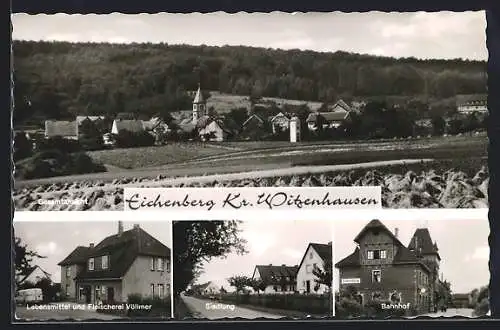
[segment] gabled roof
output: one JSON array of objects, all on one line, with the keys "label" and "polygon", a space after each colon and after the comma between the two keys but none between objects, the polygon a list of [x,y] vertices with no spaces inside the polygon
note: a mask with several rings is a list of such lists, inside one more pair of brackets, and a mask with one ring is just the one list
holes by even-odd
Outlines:
[{"label": "gabled roof", "polygon": [[359,247],[356,247],[353,253],[352,253],[346,257],[335,264],[335,267],[338,268],[351,267],[360,266],[360,252]]},{"label": "gabled roof", "polygon": [[136,119],[136,115],[134,113],[126,112],[119,112],[115,117],[115,119],[128,120],[132,120]]},{"label": "gabled roof", "polygon": [[341,99],[337,101],[331,108],[340,107],[346,111],[348,112],[352,110],[351,108],[346,102]]},{"label": "gabled roof", "polygon": [[283,117],[289,120],[290,120],[291,116],[288,114],[282,113],[284,112],[280,112],[274,116],[271,117],[270,122],[272,122],[278,118],[279,117]]},{"label": "gabled roof", "polygon": [[208,125],[214,120],[211,116],[205,115],[200,117],[199,117],[196,122],[196,125],[195,125],[197,129],[205,128]]},{"label": "gabled roof", "polygon": [[350,112],[315,112],[309,114],[306,120],[308,122],[314,122],[321,116],[327,122],[340,121],[344,120],[348,117],[349,113]]},{"label": "gabled roof", "polygon": [[88,253],[90,249],[90,247],[80,246],[78,246],[64,259],[60,262],[57,265],[64,266],[79,264],[84,263],[86,262]]},{"label": "gabled roof", "polygon": [[94,122],[100,120],[104,120],[105,118],[105,116],[77,116],[76,119],[77,124],[80,126],[83,121],[88,120],[92,122]]},{"label": "gabled roof", "polygon": [[138,256],[155,256],[170,259],[170,249],[138,226],[132,229],[119,234],[112,235],[107,237],[94,247],[85,250],[77,248],[67,257],[58,264],[63,265],[69,265],[73,263],[81,263],[82,258],[86,262],[89,258],[109,255],[109,268],[105,270],[99,270],[89,271],[87,267],[78,274],[77,279],[114,278],[119,278],[125,275],[132,264]]},{"label": "gabled roof", "polygon": [[[393,264],[408,264],[406,263],[418,264],[430,271],[429,267],[422,262],[421,258],[419,258],[416,252],[403,245],[395,235],[380,221],[375,219],[369,222],[361,231],[354,240],[358,244],[367,231],[376,230],[385,232],[389,235],[397,246],[397,251],[393,259]],[[357,246],[353,253],[336,263],[335,267],[339,268],[360,266],[360,250]]]},{"label": "gabled roof", "polygon": [[413,250],[422,255],[437,255],[440,260],[440,257],[438,251],[437,244],[432,242],[429,230],[426,228],[418,228],[415,232],[408,246],[409,250]]},{"label": "gabled roof", "polygon": [[243,122],[242,126],[246,126],[251,120],[255,119],[263,124],[265,123],[265,120],[260,117],[260,116],[256,114],[253,114],[247,118],[248,119],[244,121],[246,122]]},{"label": "gabled roof", "polygon": [[386,232],[399,246],[403,246],[403,245],[395,235],[380,221],[376,219],[374,219],[369,222],[360,232],[355,238],[354,240],[357,244],[358,243],[367,231],[374,230],[380,230]]},{"label": "gabled roof", "polygon": [[59,136],[63,137],[72,136],[77,136],[77,126],[76,121],[56,121],[46,120],[45,123],[45,135],[48,137],[52,137]]},{"label": "gabled roof", "polygon": [[324,262],[325,262],[332,259],[332,246],[329,242],[329,244],[314,243],[309,243],[299,264],[299,270],[302,265],[305,258],[310,247],[316,251],[316,252],[322,260]]},{"label": "gabled roof", "polygon": [[144,125],[142,120],[128,120],[122,119],[124,120],[116,120],[113,122],[113,126],[115,126],[118,132],[125,130],[132,132],[140,132],[144,130]]},{"label": "gabled roof", "polygon": [[51,274],[42,269],[40,266],[35,266],[30,269],[30,271],[26,274],[28,275],[23,276],[22,279],[19,280],[18,283],[22,283],[38,269],[43,273],[45,277],[50,279],[51,278]]},{"label": "gabled roof", "polygon": [[257,265],[256,268],[258,270],[260,277],[264,282],[268,283],[279,282],[279,277],[286,277],[295,278],[298,270],[298,266],[294,266],[280,265],[282,266],[274,265]]}]

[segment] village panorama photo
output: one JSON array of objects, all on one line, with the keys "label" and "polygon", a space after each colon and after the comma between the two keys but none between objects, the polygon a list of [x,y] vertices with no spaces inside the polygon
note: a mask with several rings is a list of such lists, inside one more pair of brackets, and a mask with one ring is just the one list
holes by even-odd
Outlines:
[{"label": "village panorama photo", "polygon": [[15,291],[13,321],[21,322],[40,321],[81,321],[96,320],[100,321],[127,320],[163,320],[172,319],[171,222],[144,222],[138,223],[101,221],[97,223],[77,222],[40,222],[14,222],[15,250],[15,263],[13,287]]},{"label": "village panorama photo", "polygon": [[124,210],[124,187],[160,187],[183,186],[201,187],[330,186],[382,186],[382,205],[387,208],[487,208],[488,171],[487,166],[487,77],[484,11],[473,12],[359,13],[238,13],[180,14],[38,15],[12,14],[13,28],[14,143],[15,183],[13,195],[16,211]]},{"label": "village panorama photo", "polygon": [[389,220],[354,221],[340,220],[335,222],[335,261],[334,265],[335,315],[337,319],[370,318],[459,317],[466,318],[483,317],[489,314],[489,286],[490,275],[488,266],[489,250],[487,239],[489,232],[489,222],[485,217],[476,219],[438,220],[421,221],[403,220],[399,221]]},{"label": "village panorama photo", "polygon": [[188,319],[288,319],[324,318],[333,316],[332,264],[333,246],[333,221],[261,221],[173,221],[174,309],[174,317],[179,320]]}]

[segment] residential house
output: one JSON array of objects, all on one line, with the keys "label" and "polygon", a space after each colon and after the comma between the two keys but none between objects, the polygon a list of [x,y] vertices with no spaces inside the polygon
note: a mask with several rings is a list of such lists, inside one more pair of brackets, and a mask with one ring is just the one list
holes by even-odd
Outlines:
[{"label": "residential house", "polygon": [[35,266],[31,268],[31,269],[26,275],[22,276],[16,276],[16,282],[18,286],[20,286],[30,284],[35,284],[39,282],[44,279],[52,280],[51,279],[51,274],[50,274],[44,270],[39,266]]},{"label": "residential house", "polygon": [[469,307],[472,302],[472,298],[470,294],[466,293],[465,294],[459,293],[454,293],[456,294],[452,294],[452,304],[454,308],[469,308]]},{"label": "residential house", "polygon": [[394,303],[409,303],[418,311],[422,313],[431,312],[436,309],[434,298],[438,279],[439,264],[440,258],[436,244],[432,242],[429,232],[426,228],[417,229],[408,247],[401,242],[398,237],[398,229],[394,233],[378,220],[371,220],[354,239],[357,245],[352,253],[338,262],[335,266],[339,269],[340,290],[350,287],[358,291],[357,297],[361,304],[365,304],[371,301],[386,301]]},{"label": "residential house", "polygon": [[254,270],[252,277],[252,279],[257,280],[261,280],[267,285],[262,292],[266,294],[276,293],[281,294],[293,294],[296,290],[296,282],[298,267],[297,265],[293,266],[289,266],[282,264],[281,266],[269,264],[270,265],[257,265]]},{"label": "residential house", "polygon": [[137,133],[145,131],[144,125],[142,120],[136,120],[120,119],[116,119],[113,121],[111,133],[115,135],[117,135],[121,132],[123,131],[127,131],[135,133]]},{"label": "residential house", "polygon": [[272,129],[273,134],[280,132],[289,130],[290,126],[290,119],[291,119],[290,115],[281,112],[276,115],[272,117],[271,117],[270,121]]},{"label": "residential house", "polygon": [[97,245],[91,244],[87,247],[81,246],[77,247],[63,260],[59,264],[61,268],[61,284],[64,295],[67,299],[83,303],[118,302],[127,302],[130,295],[135,294],[145,297],[167,298],[170,294],[170,249],[137,225],[128,231],[123,231],[123,223],[119,221],[117,234],[106,237]]},{"label": "residential house", "polygon": [[78,129],[76,121],[67,121],[45,120],[45,138],[53,138],[57,136],[67,139],[78,140]]},{"label": "residential house", "polygon": [[317,277],[314,273],[314,269],[324,270],[325,264],[332,261],[332,241],[327,244],[311,243],[310,242],[302,258],[298,268],[297,277],[297,284],[296,288],[299,293],[306,294],[313,294],[311,293],[321,294],[330,292],[331,287],[324,284],[318,283]]},{"label": "residential house", "polygon": [[346,122],[350,120],[350,115],[352,110],[350,106],[346,104],[343,100],[338,100],[332,107],[328,107],[329,111],[315,112],[310,113],[306,120],[307,125],[310,130],[315,131],[319,129],[337,128]]},{"label": "residential house", "polygon": [[212,295],[217,294],[220,292],[220,288],[217,286],[212,282],[207,282],[202,291],[202,294],[205,295]]},{"label": "residential house", "polygon": [[456,103],[457,111],[462,114],[479,113],[488,113],[487,100],[487,94],[474,94],[472,95],[456,95]]},{"label": "residential house", "polygon": [[105,120],[106,120],[105,116],[76,116],[77,129],[78,137],[80,138],[84,135],[88,134],[89,132],[93,132],[97,133],[102,134],[107,131],[109,131],[109,127],[105,127]]}]

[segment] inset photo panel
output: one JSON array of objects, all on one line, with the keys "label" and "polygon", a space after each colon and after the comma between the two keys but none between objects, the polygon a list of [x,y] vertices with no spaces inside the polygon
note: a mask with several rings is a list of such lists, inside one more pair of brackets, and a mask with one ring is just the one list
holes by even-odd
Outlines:
[{"label": "inset photo panel", "polygon": [[127,320],[171,319],[172,312],[171,222],[143,222],[137,223],[117,221],[85,222],[14,222],[15,254],[15,268],[13,286],[15,290],[15,321],[81,321],[94,320],[105,321],[129,319]]},{"label": "inset photo panel", "polygon": [[337,319],[370,318],[414,318],[422,316],[433,317],[464,317],[469,318],[489,315],[489,293],[488,288],[490,277],[488,265],[489,255],[488,237],[489,233],[489,224],[486,217],[482,218],[459,220],[393,220],[375,219],[363,221],[357,220],[349,221],[343,220],[335,222],[335,282],[335,313]]},{"label": "inset photo panel", "polygon": [[333,226],[331,221],[267,221],[263,220],[249,221],[224,221],[173,221],[174,318],[179,319],[283,319],[327,318],[333,316],[332,266],[333,244]]}]

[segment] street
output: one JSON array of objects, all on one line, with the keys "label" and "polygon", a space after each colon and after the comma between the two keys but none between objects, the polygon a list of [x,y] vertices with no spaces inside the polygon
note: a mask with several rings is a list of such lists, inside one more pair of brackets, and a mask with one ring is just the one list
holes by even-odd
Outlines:
[{"label": "street", "polygon": [[181,297],[186,305],[194,315],[196,318],[205,318],[213,320],[215,319],[230,318],[239,318],[250,319],[261,318],[278,319],[285,316],[271,314],[231,305],[235,308],[229,308],[228,304],[215,301],[211,301],[199,299],[187,296],[181,295]]},{"label": "street", "polygon": [[416,316],[410,318],[420,317],[425,316],[434,318],[437,317],[465,317],[470,318],[475,317],[473,314],[474,309],[459,308],[461,309],[453,308],[448,308],[446,312],[442,312],[430,313]]},{"label": "street", "polygon": [[[46,310],[41,310],[29,309],[25,306],[16,306],[15,315],[16,320],[36,321],[41,320],[57,320],[62,321],[70,319],[77,320],[89,320],[93,319],[104,320],[113,320],[118,319],[121,317],[108,314],[99,313],[90,309],[73,309],[74,303],[69,303],[65,302],[60,304],[68,305],[72,306],[68,309]],[[56,305],[56,303],[51,303],[48,305]]]}]

